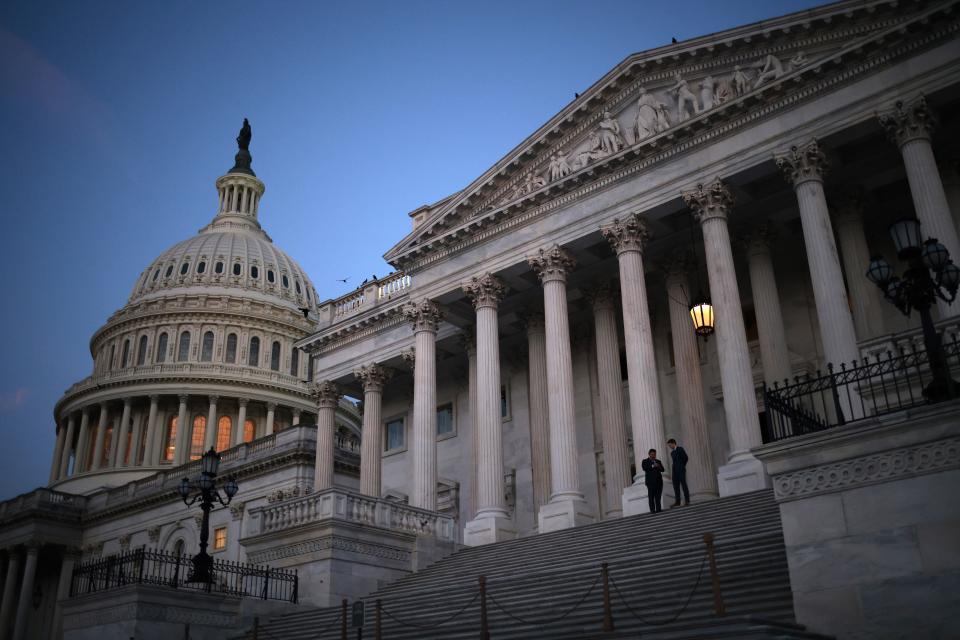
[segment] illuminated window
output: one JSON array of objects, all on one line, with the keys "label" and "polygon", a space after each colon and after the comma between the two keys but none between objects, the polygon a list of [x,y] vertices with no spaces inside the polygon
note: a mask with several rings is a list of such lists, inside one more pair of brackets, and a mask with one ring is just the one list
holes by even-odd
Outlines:
[{"label": "illuminated window", "polygon": [[270,366],[271,370],[278,371],[280,367],[281,344],[277,341],[273,341],[271,349],[271,355]]},{"label": "illuminated window", "polygon": [[190,344],[190,333],[187,331],[183,331],[180,336],[178,352],[178,361],[187,361],[189,356]]},{"label": "illuminated window", "polygon": [[251,442],[255,438],[256,428],[254,420],[250,419],[246,419],[244,425],[244,442]]},{"label": "illuminated window", "polygon": [[216,446],[216,451],[223,451],[230,448],[230,444],[232,428],[232,419],[227,416],[221,416],[218,421],[217,427]]},{"label": "illuminated window", "polygon": [[214,342],[214,334],[210,330],[204,333],[202,342],[201,357],[201,361],[206,362],[212,361]]},{"label": "illuminated window", "polygon": [[453,434],[454,432],[453,409],[452,403],[448,403],[437,408],[437,435],[441,436]]},{"label": "illuminated window", "polygon": [[256,367],[259,363],[260,338],[255,336],[250,339],[250,343],[248,361],[248,365]]},{"label": "illuminated window", "polygon": [[145,360],[147,349],[147,336],[141,336],[138,347],[137,358],[136,365],[140,366],[145,364]]},{"label": "illuminated window", "polygon": [[403,448],[404,444],[404,421],[402,417],[386,422],[385,429],[385,450],[390,451]]},{"label": "illuminated window", "polygon": [[169,419],[163,452],[164,452],[164,461],[171,462],[174,460],[178,416],[173,416]]},{"label": "illuminated window", "polygon": [[213,551],[219,551],[225,549],[227,545],[227,526],[215,528],[213,539]]},{"label": "illuminated window", "polygon": [[167,333],[163,332],[158,338],[156,358],[156,363],[161,363],[165,362],[168,340]]},{"label": "illuminated window", "polygon": [[199,459],[203,453],[206,423],[206,417],[198,414],[193,421],[193,427],[191,437],[191,460]]}]

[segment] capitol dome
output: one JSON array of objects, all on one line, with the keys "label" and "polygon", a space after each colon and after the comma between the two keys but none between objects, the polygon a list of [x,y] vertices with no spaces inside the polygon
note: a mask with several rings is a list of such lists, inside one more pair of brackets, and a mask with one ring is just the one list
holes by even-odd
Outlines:
[{"label": "capitol dome", "polygon": [[[258,443],[282,429],[315,423],[316,404],[311,395],[311,363],[295,344],[315,330],[318,296],[310,280],[295,261],[274,244],[257,219],[265,187],[252,170],[249,150],[250,130],[245,121],[233,169],[215,181],[219,200],[214,218],[193,237],[177,243],[153,260],[137,279],[127,301],[90,339],[93,373],[70,387],[54,409],[59,432],[50,484],[79,493],[105,485],[118,485],[195,459],[212,447],[221,452],[257,439]],[[338,462],[348,461],[359,440],[359,417],[353,405],[343,400],[337,414]]]}]

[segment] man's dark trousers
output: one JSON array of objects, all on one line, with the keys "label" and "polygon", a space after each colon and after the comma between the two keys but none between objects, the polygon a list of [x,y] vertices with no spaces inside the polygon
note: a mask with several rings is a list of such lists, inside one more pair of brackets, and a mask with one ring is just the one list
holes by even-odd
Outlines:
[{"label": "man's dark trousers", "polygon": [[675,497],[675,506],[680,504],[681,498],[681,486],[685,502],[689,504],[690,500],[689,490],[686,480],[686,465],[688,461],[688,457],[683,447],[677,446],[671,452],[672,470],[673,474],[672,479]]},{"label": "man's dark trousers", "polygon": [[663,482],[661,481],[658,483],[647,485],[648,493],[648,499],[649,509],[651,513],[662,512],[662,506],[661,501],[663,489]]}]

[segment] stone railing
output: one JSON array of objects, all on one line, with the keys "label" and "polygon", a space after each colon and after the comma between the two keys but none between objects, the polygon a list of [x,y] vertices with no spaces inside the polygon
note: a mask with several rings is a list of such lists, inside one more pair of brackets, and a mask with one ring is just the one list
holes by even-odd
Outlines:
[{"label": "stone railing", "polygon": [[401,272],[396,272],[383,278],[368,281],[353,291],[338,298],[322,303],[319,307],[320,326],[329,326],[359,313],[405,296],[412,286],[412,277]]},{"label": "stone railing", "polygon": [[260,383],[269,383],[299,392],[308,393],[308,384],[297,377],[275,371],[233,364],[202,362],[178,362],[138,366],[92,375],[74,384],[65,393],[69,395],[115,382],[162,377],[198,376],[209,376],[224,379],[254,381]]},{"label": "stone railing", "polygon": [[251,510],[253,535],[272,533],[307,524],[329,522],[344,522],[368,525],[384,529],[417,535],[431,535],[442,541],[454,541],[455,527],[453,518],[445,515],[396,502],[357,494],[343,489],[335,488]]},{"label": "stone railing", "polygon": [[[872,362],[877,356],[886,357],[889,350],[895,357],[901,349],[908,351],[925,349],[922,327],[918,326],[912,329],[895,334],[887,334],[859,342],[860,353],[862,358],[869,358]],[[960,340],[960,318],[954,317],[935,322],[935,328],[941,333],[944,346],[956,340]]]},{"label": "stone railing", "polygon": [[86,498],[82,496],[59,492],[44,488],[40,488],[0,503],[0,521],[5,521],[24,513],[47,512],[65,514],[74,514],[79,515],[86,503]]}]

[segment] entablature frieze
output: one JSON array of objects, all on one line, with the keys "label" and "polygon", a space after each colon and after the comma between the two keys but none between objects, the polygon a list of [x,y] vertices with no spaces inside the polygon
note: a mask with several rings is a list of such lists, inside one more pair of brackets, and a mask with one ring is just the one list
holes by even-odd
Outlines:
[{"label": "entablature frieze", "polygon": [[[957,18],[948,11],[954,2],[944,2],[906,17],[875,21],[854,30],[865,37],[851,42],[851,35],[820,37],[821,42],[841,43],[840,48],[805,58],[802,44],[795,38],[770,47],[774,54],[789,50],[802,57],[796,68],[785,70],[777,77],[709,109],[691,114],[681,122],[589,162],[584,166],[550,183],[541,177],[537,188],[490,209],[477,211],[457,219],[457,228],[433,233],[427,230],[431,221],[421,224],[415,232],[387,254],[387,260],[408,273],[414,273],[447,256],[635,175],[647,168],[737,132],[748,126],[821,95],[826,90],[838,88],[883,65],[957,33]],[[683,74],[727,64],[733,59],[713,59],[698,66],[672,66],[657,74],[658,78],[675,71]],[[614,111],[633,100],[623,96],[623,103],[615,107],[610,96],[590,121],[595,124],[606,110]],[[471,196],[466,195],[438,212],[437,216],[451,215],[454,207],[463,205]],[[645,76],[622,91],[626,95],[648,84],[653,76]],[[524,153],[517,152],[514,164],[527,166],[535,162],[523,160]],[[543,158],[555,152],[565,138],[537,157]],[[924,25],[922,34],[915,28]],[[755,48],[750,55],[759,55]]]}]

